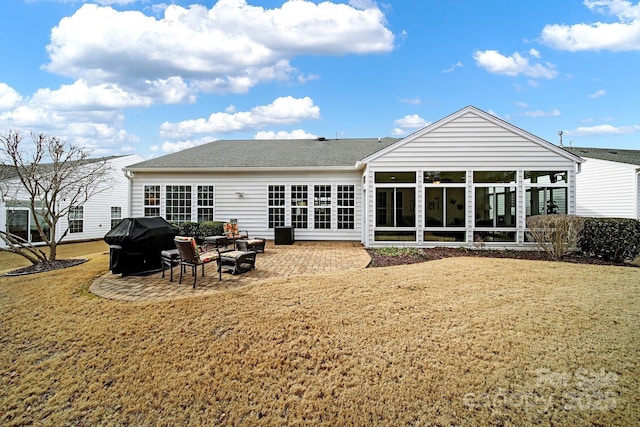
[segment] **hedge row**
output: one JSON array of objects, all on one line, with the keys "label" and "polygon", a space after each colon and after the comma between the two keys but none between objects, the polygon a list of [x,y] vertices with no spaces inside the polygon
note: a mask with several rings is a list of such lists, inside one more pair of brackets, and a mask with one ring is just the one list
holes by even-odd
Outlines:
[{"label": "hedge row", "polygon": [[201,244],[206,236],[218,236],[224,234],[224,222],[218,221],[208,221],[200,223],[192,222],[187,222],[179,224],[174,224],[179,230],[177,235],[195,237],[198,243]]},{"label": "hedge row", "polygon": [[579,248],[585,255],[601,258],[608,261],[621,262],[632,260],[640,255],[640,221],[634,219],[618,218],[585,218],[584,226],[579,238]]}]

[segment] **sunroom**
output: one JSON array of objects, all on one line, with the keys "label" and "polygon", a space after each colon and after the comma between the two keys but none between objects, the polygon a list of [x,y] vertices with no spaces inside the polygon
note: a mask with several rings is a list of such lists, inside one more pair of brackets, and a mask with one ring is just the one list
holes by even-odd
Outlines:
[{"label": "sunroom", "polygon": [[366,165],[363,178],[365,191],[372,196],[368,200],[370,209],[365,209],[367,229],[365,244],[374,247],[393,245],[420,246],[484,246],[521,247],[527,243],[526,218],[533,215],[575,213],[575,178],[581,159],[546,141],[540,139],[473,107],[467,108],[412,135],[363,161]]}]

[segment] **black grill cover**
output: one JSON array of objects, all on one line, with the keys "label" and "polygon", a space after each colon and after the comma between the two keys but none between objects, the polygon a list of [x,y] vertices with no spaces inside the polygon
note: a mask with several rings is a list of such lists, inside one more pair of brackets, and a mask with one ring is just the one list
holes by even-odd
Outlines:
[{"label": "black grill cover", "polygon": [[175,249],[174,237],[178,234],[178,228],[172,225],[160,217],[142,217],[138,218],[124,218],[111,230],[104,237],[105,242],[110,245],[110,270],[115,274],[129,275],[150,273],[157,271],[161,268],[161,251],[168,249]]}]

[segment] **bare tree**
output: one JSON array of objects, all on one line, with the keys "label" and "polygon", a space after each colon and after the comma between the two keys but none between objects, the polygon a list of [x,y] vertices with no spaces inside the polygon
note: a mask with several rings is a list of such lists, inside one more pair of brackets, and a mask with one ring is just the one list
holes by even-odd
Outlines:
[{"label": "bare tree", "polygon": [[57,137],[49,137],[43,134],[31,134],[32,145],[17,131],[9,131],[8,135],[0,135],[0,191],[5,202],[9,201],[16,205],[24,205],[28,208],[40,239],[48,248],[48,255],[39,247],[32,245],[24,238],[0,230],[0,238],[8,245],[0,250],[16,253],[26,258],[34,264],[56,260],[57,247],[69,231],[68,222],[61,235],[56,235],[57,226],[77,208],[82,206],[89,198],[107,189],[110,166],[105,159],[90,159],[88,151],[80,147],[74,146]]}]

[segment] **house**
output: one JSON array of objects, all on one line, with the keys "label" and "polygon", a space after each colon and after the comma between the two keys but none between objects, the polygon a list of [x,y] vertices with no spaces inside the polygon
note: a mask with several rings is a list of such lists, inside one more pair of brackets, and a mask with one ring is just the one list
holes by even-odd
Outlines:
[{"label": "house", "polygon": [[608,149],[595,148],[565,147],[566,150],[585,159],[581,173],[578,178],[576,184],[577,203],[576,210],[577,215],[591,217],[611,217],[640,219],[640,150]]},{"label": "house", "polygon": [[[124,167],[143,160],[139,155],[128,155],[91,159],[95,161],[105,161],[110,167],[108,181],[110,187],[92,197],[85,203],[75,209],[73,217],[59,222],[56,237],[61,235],[68,226],[69,232],[62,241],[66,242],[88,240],[102,238],[121,219],[130,215],[129,207],[130,203],[128,198],[130,191],[128,187],[130,183],[123,173]],[[0,230],[8,231],[23,238],[32,243],[37,243],[41,241],[32,216],[28,208],[28,200],[20,200],[20,195],[16,198],[4,195],[0,201]],[[16,181],[15,185],[18,189],[20,184]],[[4,171],[10,171],[9,167],[5,167]],[[0,241],[0,245],[4,245],[4,241]]]},{"label": "house", "polygon": [[129,166],[124,169],[131,180],[131,211],[134,216],[161,216],[173,222],[237,219],[241,227],[255,236],[273,238],[276,227],[292,227],[297,240],[358,240],[368,247],[397,245],[414,246],[456,245],[471,246],[477,241],[498,247],[521,247],[525,242],[526,216],[550,213],[576,213],[575,180],[582,158],[472,106],[468,106],[404,138],[217,141]]}]

